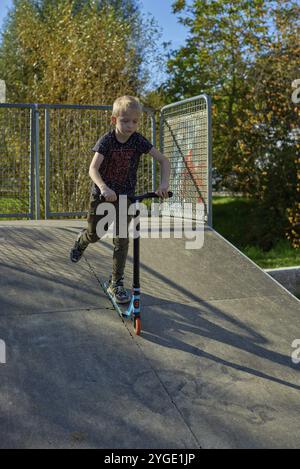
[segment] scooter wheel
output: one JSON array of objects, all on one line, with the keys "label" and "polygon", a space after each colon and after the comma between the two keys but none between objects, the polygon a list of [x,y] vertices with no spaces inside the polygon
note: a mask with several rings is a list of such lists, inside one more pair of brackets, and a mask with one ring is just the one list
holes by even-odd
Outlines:
[{"label": "scooter wheel", "polygon": [[141,331],[141,318],[137,317],[139,318],[134,318],[134,327],[136,335],[140,335]]}]

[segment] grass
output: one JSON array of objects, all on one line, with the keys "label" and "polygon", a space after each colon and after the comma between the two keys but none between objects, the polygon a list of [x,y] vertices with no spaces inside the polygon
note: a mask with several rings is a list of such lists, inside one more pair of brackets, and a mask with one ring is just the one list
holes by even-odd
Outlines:
[{"label": "grass", "polygon": [[242,250],[246,255],[260,266],[260,267],[268,269],[283,267],[291,267],[300,265],[300,254],[299,250],[291,249],[290,243],[286,240],[281,240],[276,244],[274,248],[267,252],[264,252],[258,248],[254,246],[248,246]]},{"label": "grass", "polygon": [[[25,202],[19,199],[12,197],[0,197],[0,212],[1,214],[18,213],[25,213],[29,211],[28,206]],[[20,219],[20,217],[6,217],[4,218],[0,218],[1,221],[9,220],[13,220]]]},{"label": "grass", "polygon": [[266,215],[258,210],[256,206],[256,202],[242,197],[219,197],[217,196],[213,198],[213,228],[217,231],[262,268],[271,268],[288,267],[300,265],[300,249],[296,250],[292,248],[288,240],[284,239],[278,240],[272,249],[268,251],[264,251],[257,246],[252,240],[258,237],[261,226],[265,221]]},{"label": "grass", "polygon": [[245,237],[251,223],[250,218],[250,214],[253,208],[253,203],[249,199],[238,197],[236,198],[232,197],[213,197],[213,227],[221,234],[233,244],[239,248],[243,247],[247,244]]}]

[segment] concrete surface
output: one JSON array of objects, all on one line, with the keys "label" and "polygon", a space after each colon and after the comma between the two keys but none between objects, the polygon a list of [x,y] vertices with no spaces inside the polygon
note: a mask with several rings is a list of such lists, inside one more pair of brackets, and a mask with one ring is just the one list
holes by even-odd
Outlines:
[{"label": "concrete surface", "polygon": [[[293,341],[300,338],[300,302],[215,232],[206,229],[203,249],[186,251],[183,239],[143,239],[141,249],[142,315],[142,336],[135,336],[130,322],[123,321],[114,310],[100,288],[99,278],[110,273],[112,244],[106,240],[89,247],[79,264],[69,262],[69,250],[80,227],[85,226],[85,221],[44,221],[38,222],[0,222],[1,253],[0,268],[0,339],[6,343],[6,364],[0,364],[0,448],[295,448],[300,446],[299,412],[300,408],[300,364],[292,362]],[[128,286],[131,282],[132,258],[130,253],[126,270]]]},{"label": "concrete surface", "polygon": [[292,267],[285,268],[269,269],[265,269],[266,274],[267,273],[276,280],[294,295],[299,298],[300,296],[300,266],[294,266]]}]

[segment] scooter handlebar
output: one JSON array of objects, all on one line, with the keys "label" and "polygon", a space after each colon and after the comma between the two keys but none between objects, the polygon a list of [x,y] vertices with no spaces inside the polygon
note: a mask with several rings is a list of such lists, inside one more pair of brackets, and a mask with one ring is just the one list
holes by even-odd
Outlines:
[{"label": "scooter handlebar", "polygon": [[[162,198],[162,197],[158,195],[154,192],[149,192],[141,195],[130,197],[128,197],[134,201],[140,201],[149,198]],[[168,191],[168,196],[170,199],[173,195],[173,193],[172,191]]]},{"label": "scooter handlebar", "polygon": [[[145,199],[154,198],[162,198],[154,192],[147,192],[147,193],[140,195],[129,197],[128,197],[131,201],[135,202],[136,201],[141,201]],[[173,193],[172,191],[168,191],[168,196],[170,199],[173,195]],[[100,199],[101,201],[105,201],[105,197],[104,197],[101,195],[100,194]]]}]

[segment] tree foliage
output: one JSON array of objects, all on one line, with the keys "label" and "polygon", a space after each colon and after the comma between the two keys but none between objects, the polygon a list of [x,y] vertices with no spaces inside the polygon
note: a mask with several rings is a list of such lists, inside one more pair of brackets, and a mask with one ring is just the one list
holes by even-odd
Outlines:
[{"label": "tree foliage", "polygon": [[85,104],[108,103],[121,94],[133,94],[140,95],[149,77],[149,71],[143,64],[153,58],[154,44],[159,37],[157,28],[154,22],[144,24],[134,0],[15,0],[13,9],[4,32],[0,49],[0,74],[6,80],[8,96],[11,102],[49,102]]},{"label": "tree foliage", "polygon": [[189,28],[189,36],[185,46],[169,54],[168,69],[170,76],[164,89],[170,99],[194,96],[205,92],[213,98],[213,163],[223,178],[222,185],[234,191],[240,191],[249,196],[257,199],[261,207],[268,208],[268,217],[260,240],[254,240],[267,250],[285,233],[296,247],[297,205],[297,173],[299,169],[299,109],[291,100],[291,82],[297,78],[299,62],[299,40],[300,8],[298,2],[283,0],[235,0],[195,0],[189,4],[184,0],[178,0],[173,3],[173,12],[180,15],[178,20]]},{"label": "tree foliage", "polygon": [[[7,82],[8,100],[13,103],[98,104],[112,104],[116,97],[125,94],[140,96],[149,77],[147,66],[153,56],[154,47],[159,35],[154,20],[146,23],[141,17],[136,0],[15,0],[5,28],[0,47],[0,76]],[[66,110],[51,109],[49,113],[51,138],[49,144],[49,153],[51,162],[49,175],[51,211],[57,212],[85,210],[88,203],[90,180],[88,176],[88,168],[92,154],[91,148],[100,135],[108,131],[110,124],[110,114],[104,111],[70,109]],[[7,124],[7,113],[4,109],[0,114],[2,133],[1,152],[6,181],[11,184],[15,175],[28,181],[28,174],[21,165],[22,161],[28,161],[29,148],[23,145],[19,137],[20,128],[13,124],[20,116],[19,110],[11,110],[11,119]],[[45,182],[43,137],[45,132],[45,122],[40,111],[39,127],[40,143],[40,196],[43,216]],[[149,126],[144,115],[140,127],[150,139]],[[23,118],[19,126],[30,136],[27,124]],[[142,168],[145,174],[140,174],[140,179],[143,183],[148,170]],[[153,66],[160,64],[160,59],[153,59]]]}]

